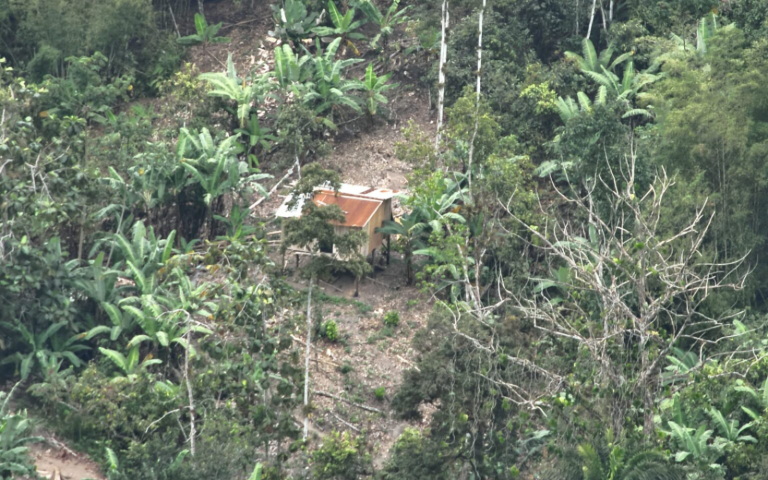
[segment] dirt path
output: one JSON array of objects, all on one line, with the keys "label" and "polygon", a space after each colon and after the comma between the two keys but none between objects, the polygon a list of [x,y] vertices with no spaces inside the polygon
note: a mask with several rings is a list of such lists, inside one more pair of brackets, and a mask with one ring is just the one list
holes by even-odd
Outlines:
[{"label": "dirt path", "polygon": [[101,475],[99,466],[84,454],[71,451],[65,447],[53,446],[56,444],[61,445],[58,441],[53,444],[50,440],[44,443],[31,446],[30,451],[38,470],[39,475],[43,478],[54,480],[102,480],[106,477]]}]

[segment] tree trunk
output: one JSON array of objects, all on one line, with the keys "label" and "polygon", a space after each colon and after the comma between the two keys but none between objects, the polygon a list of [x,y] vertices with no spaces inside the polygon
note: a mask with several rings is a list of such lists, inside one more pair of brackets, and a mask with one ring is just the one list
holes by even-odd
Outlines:
[{"label": "tree trunk", "polygon": [[187,314],[187,325],[186,340],[185,359],[184,364],[189,406],[190,420],[190,432],[189,436],[190,444],[190,453],[193,458],[196,452],[195,438],[196,434],[196,428],[195,405],[193,396],[193,392],[191,384],[189,365],[189,361],[191,345],[191,336],[192,332],[191,327],[191,315]]},{"label": "tree trunk", "polygon": [[448,0],[443,0],[442,9],[441,30],[442,32],[440,50],[438,85],[438,108],[437,131],[436,135],[435,148],[439,148],[443,118],[445,87],[445,71],[444,71],[447,55],[447,42],[446,37],[449,24],[449,4]]},{"label": "tree trunk", "polygon": [[641,350],[641,363],[640,382],[639,386],[643,397],[644,417],[643,432],[645,437],[650,439],[655,431],[654,415],[653,382],[653,376],[650,370],[651,369],[648,349],[649,347],[647,339],[643,339],[640,343],[639,347]]},{"label": "tree trunk", "polygon": [[176,198],[176,202],[177,212],[176,210],[177,218],[177,229],[178,233],[177,238],[177,243],[180,248],[181,246],[181,239],[184,235],[183,226],[182,216],[181,199],[181,194],[179,193]]},{"label": "tree trunk", "polygon": [[476,105],[474,127],[473,133],[469,147],[467,172],[468,190],[471,201],[472,194],[471,190],[472,184],[472,167],[474,151],[474,143],[478,132],[479,116],[479,105],[481,93],[481,80],[482,58],[483,17],[486,6],[486,0],[483,0],[482,7],[479,14],[478,27],[478,36],[477,59],[478,63],[476,75],[477,75],[476,84]]},{"label": "tree trunk", "polygon": [[406,268],[407,286],[411,286],[413,283],[413,281],[412,254],[405,254],[407,255],[406,262]]},{"label": "tree trunk", "polygon": [[304,411],[303,440],[306,440],[308,433],[308,420],[309,386],[309,370],[311,350],[311,335],[312,331],[311,318],[311,298],[314,278],[314,274],[310,279],[307,306],[307,333],[305,359],[304,397],[303,401]]},{"label": "tree trunk", "polygon": [[482,57],[483,22],[486,5],[486,0],[483,0],[482,7],[479,14],[478,27],[478,45],[477,56],[478,64],[477,68],[476,91],[478,105],[480,100],[481,86]]},{"label": "tree trunk", "polygon": [[211,205],[207,206],[206,214],[207,234],[208,239],[211,240],[213,239],[213,210]]},{"label": "tree trunk", "polygon": [[198,0],[198,9],[200,14],[203,15],[204,15],[204,8],[203,3],[204,5],[204,0]]},{"label": "tree trunk", "polygon": [[389,266],[390,264],[391,244],[391,237],[389,234],[387,237],[387,250],[386,265]]},{"label": "tree trunk", "polygon": [[589,39],[591,35],[591,32],[595,14],[596,6],[596,1],[598,0],[593,0],[591,11],[590,19],[587,33],[585,38]]}]

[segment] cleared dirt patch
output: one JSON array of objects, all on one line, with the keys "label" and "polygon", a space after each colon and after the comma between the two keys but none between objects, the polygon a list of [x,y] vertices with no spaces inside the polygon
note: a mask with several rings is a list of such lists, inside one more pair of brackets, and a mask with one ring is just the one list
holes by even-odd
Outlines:
[{"label": "cleared dirt patch", "polygon": [[58,441],[48,437],[44,443],[34,445],[29,448],[39,473],[42,478],[54,480],[101,480],[105,478],[101,473],[99,465],[84,454],[73,451]]}]

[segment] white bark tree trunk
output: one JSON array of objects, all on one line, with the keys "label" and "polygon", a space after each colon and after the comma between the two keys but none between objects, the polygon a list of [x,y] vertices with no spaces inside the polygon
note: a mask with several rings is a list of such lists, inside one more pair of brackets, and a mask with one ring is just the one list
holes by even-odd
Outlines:
[{"label": "white bark tree trunk", "polygon": [[447,57],[447,41],[446,37],[449,26],[449,4],[448,0],[444,0],[442,7],[441,29],[442,33],[441,40],[439,64],[438,85],[438,108],[437,129],[435,145],[436,149],[440,146],[441,132],[443,121],[444,102],[445,90],[445,74],[444,70]]},{"label": "white bark tree trunk", "polygon": [[483,29],[483,25],[484,13],[486,6],[486,0],[483,0],[481,10],[479,14],[478,29],[478,61],[477,74],[476,89],[477,101],[479,105],[481,90],[481,82],[482,60],[482,49]]},{"label": "white bark tree trunk", "polygon": [[308,415],[309,391],[309,371],[311,348],[311,335],[312,331],[311,308],[311,299],[314,277],[315,276],[310,277],[307,307],[307,336],[306,341],[305,364],[304,395],[304,421],[303,440],[306,440],[308,433]]},{"label": "white bark tree trunk", "polygon": [[185,359],[184,364],[190,416],[190,432],[189,436],[190,446],[190,453],[193,458],[196,452],[196,445],[195,441],[196,433],[196,418],[195,405],[193,396],[193,392],[191,384],[189,364],[190,358],[190,350],[192,347],[192,340],[191,336],[192,332],[191,327],[191,317],[187,312],[187,323]]},{"label": "white bark tree trunk", "polygon": [[481,9],[479,14],[478,25],[478,36],[477,59],[478,63],[476,75],[476,108],[473,134],[470,143],[468,155],[468,165],[467,174],[469,195],[471,200],[472,194],[472,167],[474,151],[474,144],[478,130],[479,116],[479,106],[481,95],[482,52],[483,26],[484,13],[486,6],[486,0],[483,0]]},{"label": "white bark tree trunk", "polygon": [[587,40],[588,39],[590,38],[596,9],[596,1],[598,0],[593,0],[593,2],[591,10],[590,19],[588,29],[586,36]]}]

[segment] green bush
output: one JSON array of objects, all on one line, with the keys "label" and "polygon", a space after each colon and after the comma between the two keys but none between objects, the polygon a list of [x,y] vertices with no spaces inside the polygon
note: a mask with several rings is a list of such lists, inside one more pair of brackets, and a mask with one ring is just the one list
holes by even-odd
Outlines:
[{"label": "green bush", "polygon": [[354,367],[347,361],[345,361],[343,365],[339,368],[340,372],[345,375],[353,371]]},{"label": "green bush", "polygon": [[0,392],[0,439],[0,479],[13,478],[20,476],[35,476],[35,467],[28,454],[27,444],[43,440],[42,438],[30,436],[32,426],[27,416],[26,411],[18,413],[9,413],[8,408],[8,403],[13,392],[13,388],[7,397],[4,392]]},{"label": "green bush", "polygon": [[334,342],[338,341],[339,335],[337,323],[333,320],[329,320],[324,327],[324,335],[329,341]]},{"label": "green bush", "polygon": [[358,439],[352,437],[346,432],[332,432],[329,436],[325,437],[322,445],[312,453],[313,469],[313,478],[318,480],[331,479],[356,479],[364,470],[364,466],[369,460],[366,455],[361,452],[361,447]]},{"label": "green bush", "polygon": [[384,316],[384,325],[390,327],[395,327],[399,325],[400,319],[399,313],[396,311],[388,311]]},{"label": "green bush", "polygon": [[377,400],[382,401],[385,399],[386,395],[386,391],[385,387],[378,387],[374,390],[374,394]]},{"label": "green bush", "polygon": [[158,19],[152,0],[30,0],[21,2],[4,2],[6,13],[16,21],[3,24],[7,28],[0,29],[0,57],[4,56],[21,65],[27,64],[29,73],[38,76],[45,73],[56,74],[64,71],[62,60],[71,56],[91,55],[100,52],[110,57],[108,72],[110,77],[135,73],[142,75],[142,84],[148,82],[160,57],[175,49],[170,35],[158,32]]},{"label": "green bush", "polygon": [[387,480],[437,480],[445,478],[455,478],[450,471],[452,462],[445,461],[448,443],[430,442],[428,429],[423,435],[418,429],[407,427],[392,447],[389,458],[382,472],[381,478]]}]

